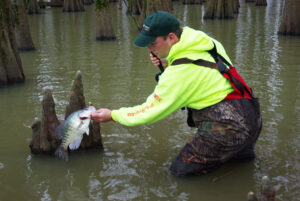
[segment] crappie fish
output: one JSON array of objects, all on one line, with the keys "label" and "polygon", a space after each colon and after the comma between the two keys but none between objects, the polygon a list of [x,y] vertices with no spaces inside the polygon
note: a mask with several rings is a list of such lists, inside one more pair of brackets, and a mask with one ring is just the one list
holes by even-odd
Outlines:
[{"label": "crappie fish", "polygon": [[80,145],[84,133],[88,134],[89,136],[89,126],[91,119],[90,117],[91,113],[96,111],[96,108],[93,106],[89,106],[89,107],[76,111],[69,115],[67,119],[55,129],[55,132],[58,138],[62,140],[61,144],[57,149],[55,153],[55,155],[59,156],[59,157],[68,161],[68,147],[72,150],[78,149]]}]

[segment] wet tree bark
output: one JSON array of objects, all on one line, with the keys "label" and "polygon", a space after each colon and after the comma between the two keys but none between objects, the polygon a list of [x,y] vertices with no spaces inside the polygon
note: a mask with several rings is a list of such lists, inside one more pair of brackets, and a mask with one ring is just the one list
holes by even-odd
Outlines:
[{"label": "wet tree bark", "polygon": [[57,118],[55,110],[55,105],[53,97],[50,89],[45,89],[44,92],[42,104],[42,121],[41,121],[37,119],[35,121],[31,127],[33,131],[32,137],[32,141],[30,143],[31,152],[37,154],[45,153],[48,154],[52,154],[58,146],[59,144],[60,143],[55,134],[55,129],[59,124],[58,118]]},{"label": "wet tree bark", "polygon": [[63,12],[76,12],[85,11],[84,7],[83,2],[82,0],[64,0]]},{"label": "wet tree bark", "polygon": [[18,49],[26,51],[35,49],[32,39],[31,35],[28,21],[24,6],[23,0],[17,0],[17,17],[16,15],[17,21],[16,19],[17,22],[15,26],[16,40],[18,45]]},{"label": "wet tree bark", "polygon": [[40,8],[37,2],[37,0],[30,0],[28,5],[27,12],[29,14],[40,14],[41,12],[40,13]]},{"label": "wet tree bark", "polygon": [[256,0],[256,6],[267,6],[267,0]]},{"label": "wet tree bark", "polygon": [[300,1],[298,0],[286,0],[282,18],[278,33],[278,34],[285,35],[300,35]]},{"label": "wet tree bark", "polygon": [[109,1],[107,0],[96,0],[96,10],[97,19],[96,36],[96,40],[114,40],[116,39],[112,23],[112,19],[111,14],[109,10]]},{"label": "wet tree bark", "polygon": [[232,19],[234,18],[233,7],[233,1],[235,0],[211,0],[207,2],[207,5],[205,10],[204,19]]},{"label": "wet tree bark", "polygon": [[22,63],[20,58],[16,41],[15,34],[12,24],[12,20],[11,5],[10,0],[1,0],[0,3],[0,60],[0,87],[8,84],[24,82],[25,78],[23,71]]}]

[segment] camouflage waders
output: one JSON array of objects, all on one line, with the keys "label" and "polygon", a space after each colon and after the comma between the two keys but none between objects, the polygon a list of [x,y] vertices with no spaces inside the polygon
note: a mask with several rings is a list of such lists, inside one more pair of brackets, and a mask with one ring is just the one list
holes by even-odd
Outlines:
[{"label": "camouflage waders", "polygon": [[205,174],[217,168],[225,162],[230,160],[243,161],[255,158],[254,147],[262,127],[262,121],[260,112],[258,99],[249,99],[243,98],[241,99],[224,100],[217,104],[201,110],[192,109],[192,118],[197,128],[197,132],[187,143],[172,163],[170,169],[171,173],[177,176],[183,176],[191,174]]}]

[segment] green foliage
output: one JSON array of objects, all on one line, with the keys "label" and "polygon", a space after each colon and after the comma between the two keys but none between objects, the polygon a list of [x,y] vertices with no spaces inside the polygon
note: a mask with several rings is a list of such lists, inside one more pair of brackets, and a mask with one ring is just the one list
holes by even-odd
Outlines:
[{"label": "green foliage", "polygon": [[109,0],[95,0],[96,9],[99,10],[103,9],[104,8],[108,8],[109,6]]}]

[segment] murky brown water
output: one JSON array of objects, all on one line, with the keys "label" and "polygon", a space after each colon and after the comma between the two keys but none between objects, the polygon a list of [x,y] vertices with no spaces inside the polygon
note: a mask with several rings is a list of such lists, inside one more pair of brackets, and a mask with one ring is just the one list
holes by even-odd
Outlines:
[{"label": "murky brown water", "polygon": [[268,1],[268,7],[258,7],[241,2],[240,13],[236,20],[222,21],[202,21],[203,5],[185,6],[176,2],[173,13],[181,20],[182,24],[201,29],[222,42],[239,71],[254,89],[261,101],[264,126],[256,147],[257,159],[249,163],[235,164],[227,164],[215,172],[205,176],[182,178],[176,178],[169,174],[168,169],[171,162],[194,131],[185,124],[186,112],[178,111],[156,124],[133,127],[127,127],[114,123],[102,124],[102,133],[105,150],[101,152],[88,152],[71,154],[69,163],[53,157],[37,156],[31,155],[28,145],[31,139],[31,125],[35,117],[41,117],[41,108],[42,92],[45,87],[51,87],[56,103],[56,112],[62,121],[72,81],[77,70],[82,70],[86,101],[90,101],[98,107],[118,108],[142,103],[155,87],[154,75],[159,70],[151,65],[146,50],[135,47],[132,43],[137,34],[136,26],[125,13],[118,10],[115,3],[112,7],[114,24],[117,40],[113,42],[96,42],[94,6],[86,7],[86,13],[62,13],[60,8],[43,10],[45,14],[29,17],[32,35],[37,50],[33,52],[21,53],[26,79],[25,84],[0,89],[0,128],[1,132],[0,161],[0,200],[125,200],[192,200],[215,201],[239,201],[246,200],[248,191],[259,189],[261,175],[269,175],[277,191],[277,200],[288,201],[300,200],[300,157],[299,153],[300,145],[300,37],[283,37],[276,34],[280,21],[282,6],[280,0]]}]

